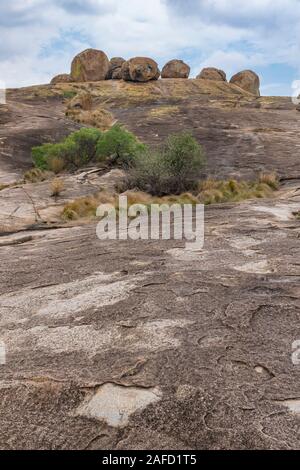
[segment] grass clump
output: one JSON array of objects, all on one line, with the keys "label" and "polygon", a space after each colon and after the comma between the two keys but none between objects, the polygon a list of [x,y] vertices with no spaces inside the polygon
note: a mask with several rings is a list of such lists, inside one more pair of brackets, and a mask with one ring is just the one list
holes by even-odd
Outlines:
[{"label": "grass clump", "polygon": [[259,182],[263,184],[265,184],[274,190],[277,190],[279,186],[279,180],[275,172],[271,172],[273,173],[261,173],[259,177]]},{"label": "grass clump", "polygon": [[[91,219],[96,217],[97,208],[102,204],[110,204],[114,207],[118,214],[119,208],[119,194],[103,191],[90,196],[79,198],[71,202],[67,203],[63,209],[61,217],[64,221],[85,220]],[[127,200],[128,208],[134,205],[139,204],[147,206],[149,208],[151,204],[165,204],[169,205],[178,204],[191,204],[196,205],[199,201],[192,193],[186,193],[179,195],[173,195],[161,197],[151,196],[150,194],[140,191],[127,191],[121,195],[127,195]]]},{"label": "grass clump", "polygon": [[62,213],[62,217],[65,221],[69,221],[81,219],[92,218],[96,216],[97,207],[101,204],[111,204],[115,206],[116,202],[116,199],[114,194],[104,192],[100,192],[97,194],[80,198],[66,204],[64,208]]},{"label": "grass clump", "polygon": [[48,179],[52,176],[52,173],[48,171],[40,169],[41,168],[33,168],[24,173],[24,174],[23,178],[25,183],[34,183],[46,181]]},{"label": "grass clump", "polygon": [[129,174],[128,183],[128,188],[136,188],[156,196],[162,196],[172,194],[177,195],[196,188],[205,162],[205,157],[201,146],[191,134],[186,132],[169,136],[164,146],[160,150],[156,151],[147,149],[143,152],[139,153],[134,160],[132,169]]},{"label": "grass clump", "polygon": [[200,183],[199,188],[198,200],[206,205],[227,202],[237,202],[243,200],[254,198],[262,198],[270,196],[275,189],[271,178],[269,184],[260,180],[252,182],[242,181],[238,181],[233,179],[226,181],[220,180],[208,179]]},{"label": "grass clump", "polygon": [[[200,203],[207,205],[221,203],[237,202],[248,199],[256,198],[269,197],[275,191],[270,186],[257,180],[253,182],[239,181],[233,179],[225,181],[221,180],[207,179],[199,184],[198,190],[194,192],[185,192],[178,194],[172,194],[160,196],[155,195],[139,190],[127,190],[121,194],[127,196],[128,208],[135,204],[141,204],[147,206],[149,210],[151,204],[162,204],[169,205],[178,204],[182,205],[187,204],[195,205]],[[69,221],[83,219],[95,218],[97,209],[100,204],[110,204],[119,210],[119,193],[110,193],[103,191],[88,197],[79,198],[67,204],[64,208],[62,213],[62,217],[65,221]],[[296,218],[300,218],[300,212],[294,214]]]}]

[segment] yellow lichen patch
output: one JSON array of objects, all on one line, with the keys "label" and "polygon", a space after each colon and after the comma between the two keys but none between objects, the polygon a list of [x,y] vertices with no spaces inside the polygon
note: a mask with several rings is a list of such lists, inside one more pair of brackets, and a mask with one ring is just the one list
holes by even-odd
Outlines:
[{"label": "yellow lichen patch", "polygon": [[163,118],[163,117],[175,114],[179,112],[179,107],[175,105],[166,106],[168,105],[164,106],[162,106],[151,109],[148,115],[153,118]]}]

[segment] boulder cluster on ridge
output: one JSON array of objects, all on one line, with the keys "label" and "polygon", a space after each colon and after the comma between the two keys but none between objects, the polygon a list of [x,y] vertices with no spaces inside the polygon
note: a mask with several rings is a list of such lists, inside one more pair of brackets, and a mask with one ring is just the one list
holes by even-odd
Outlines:
[{"label": "boulder cluster on ridge", "polygon": [[[110,60],[103,51],[94,49],[88,49],[75,56],[72,62],[70,74],[61,74],[54,77],[51,82],[52,86],[60,83],[83,82],[93,82],[105,80],[121,80],[135,82],[147,82],[161,78],[164,79],[188,79],[190,74],[190,66],[179,59],[174,59],[167,62],[161,72],[156,61],[147,57],[136,57],[126,60],[121,57],[115,57]],[[238,87],[256,96],[260,97],[260,80],[258,75],[249,69],[236,74],[230,79],[229,83]],[[222,70],[212,67],[206,67],[197,75],[196,79],[227,82],[226,73]]]}]

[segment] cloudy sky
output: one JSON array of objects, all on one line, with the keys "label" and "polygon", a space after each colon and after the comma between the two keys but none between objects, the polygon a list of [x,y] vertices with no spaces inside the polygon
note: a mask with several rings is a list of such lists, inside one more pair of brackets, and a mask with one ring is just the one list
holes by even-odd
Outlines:
[{"label": "cloudy sky", "polygon": [[247,68],[253,69],[260,74],[262,81],[262,93],[269,95],[290,95],[292,82],[300,78],[300,0],[253,0],[249,2],[240,0],[151,0],[147,2],[139,0],[21,0],[0,1],[0,81],[4,81],[9,87],[46,83],[56,74],[69,71],[71,60],[75,54],[89,47],[93,47],[104,50],[109,57],[120,56],[127,58],[139,55],[151,56],[162,66],[169,59],[180,58],[190,63],[193,77],[205,66],[214,66],[224,69],[229,77],[234,73]]}]

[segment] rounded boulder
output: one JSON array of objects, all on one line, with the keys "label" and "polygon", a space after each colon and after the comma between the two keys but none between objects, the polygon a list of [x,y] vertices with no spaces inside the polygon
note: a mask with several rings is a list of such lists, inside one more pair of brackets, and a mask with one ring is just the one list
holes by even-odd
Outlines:
[{"label": "rounded boulder", "polygon": [[123,63],[126,62],[125,59],[124,59],[120,57],[115,57],[110,60],[110,64],[108,73],[106,79],[110,80],[111,79],[122,79],[122,74],[121,72]]},{"label": "rounded boulder", "polygon": [[235,85],[248,92],[258,97],[260,96],[260,80],[258,75],[254,72],[250,70],[246,70],[241,72],[240,72],[235,75],[231,78],[230,83]]},{"label": "rounded boulder", "polygon": [[109,70],[110,64],[108,58],[104,52],[99,50],[93,49],[87,49],[79,54],[73,59],[71,67],[71,76],[72,80],[77,82],[100,81],[105,80]]},{"label": "rounded boulder", "polygon": [[204,68],[197,77],[197,79],[213,80],[218,81],[227,81],[226,74],[223,70],[212,67],[206,67],[208,68]]},{"label": "rounded boulder", "polygon": [[147,82],[152,80],[156,80],[160,77],[160,72],[157,63],[152,59],[144,57],[137,57],[131,59],[123,64],[122,69],[122,78],[127,81],[142,82]]},{"label": "rounded boulder", "polygon": [[190,71],[190,66],[185,63],[181,60],[175,59],[170,61],[163,67],[162,72],[161,74],[162,78],[173,78],[177,79],[181,78],[186,79],[189,77]]},{"label": "rounded boulder", "polygon": [[72,81],[71,76],[68,74],[60,74],[54,77],[53,78],[50,83],[51,85],[55,85],[61,83],[71,83]]}]

